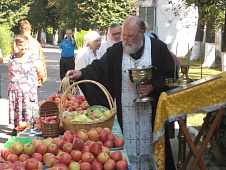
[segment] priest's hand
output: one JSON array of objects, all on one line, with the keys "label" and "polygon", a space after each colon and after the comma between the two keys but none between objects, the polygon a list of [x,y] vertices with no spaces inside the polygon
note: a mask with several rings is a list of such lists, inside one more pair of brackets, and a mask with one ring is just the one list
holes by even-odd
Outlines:
[{"label": "priest's hand", "polygon": [[69,72],[68,70],[65,76],[65,77],[69,77],[70,80],[76,80],[80,78],[82,74],[81,71],[77,70],[69,70]]},{"label": "priest's hand", "polygon": [[144,97],[148,95],[149,93],[153,91],[153,87],[152,84],[139,84],[137,88],[138,88],[138,93]]}]

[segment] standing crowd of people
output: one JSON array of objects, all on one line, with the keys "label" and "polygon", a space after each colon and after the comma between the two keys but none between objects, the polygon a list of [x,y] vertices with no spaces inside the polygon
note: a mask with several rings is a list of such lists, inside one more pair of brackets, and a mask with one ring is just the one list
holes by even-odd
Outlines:
[{"label": "standing crowd of people", "polygon": [[[165,43],[151,35],[147,34],[147,26],[143,20],[136,15],[136,11],[132,11],[134,12],[123,22],[122,26],[117,23],[113,23],[109,25],[105,43],[101,43],[101,37],[98,31],[93,30],[84,35],[85,43],[82,49],[79,49],[76,58],[74,55],[74,50],[76,46],[76,42],[73,37],[73,33],[71,29],[66,29],[66,36],[60,44],[61,56],[59,63],[61,81],[65,76],[69,77],[71,82],[85,79],[94,80],[104,85],[114,99],[117,107],[117,119],[122,130],[125,142],[125,146],[132,169],[153,169],[154,160],[152,151],[154,122],[158,100],[161,93],[170,89],[165,84],[165,78],[174,78],[175,64],[175,57],[170,52]],[[26,20],[20,21],[20,30],[21,34],[15,37],[11,56],[8,64],[9,98],[9,122],[15,125],[15,129],[21,121],[29,121],[30,117],[31,109],[38,109],[38,90],[47,77],[45,58],[42,48],[46,42],[44,38],[41,46],[39,42],[31,36],[31,24]],[[93,84],[79,84],[80,90],[85,96],[90,105],[102,105],[108,107],[108,103],[104,94],[98,87]],[[139,68],[153,66],[158,69],[152,69],[152,78],[150,84],[131,84],[128,77],[128,70],[132,68]],[[165,160],[167,169],[174,170],[175,168],[169,138],[166,131],[166,136],[165,140],[166,146]],[[149,96],[155,99],[151,102],[137,103],[132,100],[137,97],[137,92],[143,96]],[[15,135],[16,129],[11,133]]]}]

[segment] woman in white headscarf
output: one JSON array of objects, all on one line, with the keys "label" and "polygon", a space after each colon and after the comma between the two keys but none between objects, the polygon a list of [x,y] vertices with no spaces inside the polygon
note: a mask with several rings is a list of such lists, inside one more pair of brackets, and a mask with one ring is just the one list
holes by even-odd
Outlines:
[{"label": "woman in white headscarf", "polygon": [[98,59],[101,57],[101,56],[98,50],[100,48],[101,42],[101,38],[99,34],[95,31],[90,31],[84,36],[85,42],[84,47],[80,50],[76,56],[75,61],[75,70],[79,70],[85,67],[89,64],[91,64],[93,60]]},{"label": "woman in white headscarf", "polygon": [[108,30],[106,42],[102,43],[100,48],[99,50],[101,54],[101,56],[106,52],[107,48],[111,47],[113,44],[118,42],[121,41],[121,26],[117,23],[112,23],[108,28]]}]

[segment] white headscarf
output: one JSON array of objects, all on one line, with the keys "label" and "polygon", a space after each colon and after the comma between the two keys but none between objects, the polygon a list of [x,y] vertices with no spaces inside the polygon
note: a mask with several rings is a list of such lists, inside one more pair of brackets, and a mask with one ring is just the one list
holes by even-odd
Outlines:
[{"label": "white headscarf", "polygon": [[93,41],[97,39],[100,39],[101,38],[99,34],[95,31],[91,31],[89,32],[84,36],[85,42],[86,44],[91,41]]}]

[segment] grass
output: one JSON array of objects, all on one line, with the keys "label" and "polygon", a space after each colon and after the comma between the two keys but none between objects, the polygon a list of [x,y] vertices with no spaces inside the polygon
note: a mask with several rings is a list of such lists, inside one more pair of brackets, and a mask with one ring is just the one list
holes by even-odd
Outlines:
[{"label": "grass", "polygon": [[[213,75],[216,75],[221,73],[221,61],[220,57],[216,57],[215,63],[215,67],[213,68],[202,68],[202,71],[200,67],[204,60],[204,57],[201,57],[199,60],[195,61],[189,61],[188,63],[188,57],[179,57],[180,61],[181,61],[181,65],[187,64],[191,65],[190,66],[188,74],[189,78],[197,80],[203,78]],[[203,118],[205,117],[206,113],[199,113],[195,114],[189,114],[187,117],[187,124],[189,124],[191,125],[198,130],[199,130],[203,122]],[[183,74],[181,73],[178,75],[180,76]]]}]

